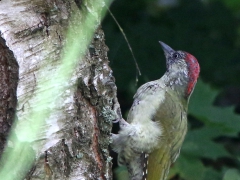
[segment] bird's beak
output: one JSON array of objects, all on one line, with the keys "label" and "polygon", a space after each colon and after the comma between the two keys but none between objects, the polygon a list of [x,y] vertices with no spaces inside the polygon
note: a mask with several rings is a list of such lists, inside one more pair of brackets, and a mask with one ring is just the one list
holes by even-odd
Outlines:
[{"label": "bird's beak", "polygon": [[161,41],[158,42],[161,44],[163,50],[166,57],[168,57],[171,53],[172,52],[174,51],[171,47]]}]

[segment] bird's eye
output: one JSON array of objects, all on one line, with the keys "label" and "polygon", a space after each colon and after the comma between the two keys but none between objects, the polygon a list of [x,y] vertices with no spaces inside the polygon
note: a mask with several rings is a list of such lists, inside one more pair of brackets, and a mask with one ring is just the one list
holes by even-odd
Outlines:
[{"label": "bird's eye", "polygon": [[173,56],[175,58],[179,58],[180,56],[180,54],[178,53],[174,53]]}]

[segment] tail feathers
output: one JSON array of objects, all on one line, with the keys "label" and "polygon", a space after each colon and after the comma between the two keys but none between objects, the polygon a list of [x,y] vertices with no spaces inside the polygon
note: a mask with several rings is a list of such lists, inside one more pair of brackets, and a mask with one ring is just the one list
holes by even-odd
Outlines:
[{"label": "tail feathers", "polygon": [[150,153],[149,155],[144,153],[138,153],[128,149],[127,153],[126,151],[125,153],[126,148],[119,152],[118,157],[118,161],[119,165],[124,165],[127,167],[129,174],[130,179],[133,180],[166,180],[168,175],[169,169],[172,162],[170,153],[166,147],[160,149],[158,149]]},{"label": "tail feathers", "polygon": [[148,163],[148,159],[149,155],[145,153],[143,153],[141,157],[142,161],[141,159],[142,164],[143,174],[142,180],[146,180],[147,178],[148,168],[147,170]]}]

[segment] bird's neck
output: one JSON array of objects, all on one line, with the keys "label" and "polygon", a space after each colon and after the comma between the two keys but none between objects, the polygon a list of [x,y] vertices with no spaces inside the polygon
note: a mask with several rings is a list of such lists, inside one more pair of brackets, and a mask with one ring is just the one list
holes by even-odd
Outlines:
[{"label": "bird's neck", "polygon": [[[164,84],[175,92],[179,97],[180,98],[188,101],[189,98],[194,87],[195,86],[188,83],[191,83],[190,78],[189,80],[188,72],[183,70],[184,71],[176,72],[166,72],[163,77],[164,83]],[[192,88],[190,91],[189,87]]]}]

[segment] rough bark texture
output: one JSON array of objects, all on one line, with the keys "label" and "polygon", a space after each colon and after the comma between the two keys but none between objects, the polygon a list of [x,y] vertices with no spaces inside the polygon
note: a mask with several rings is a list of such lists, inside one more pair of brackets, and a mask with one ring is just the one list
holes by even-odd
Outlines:
[{"label": "rough bark texture", "polygon": [[1,154],[4,148],[4,144],[6,143],[6,139],[14,118],[17,102],[16,92],[17,88],[18,76],[18,65],[15,58],[14,57],[12,51],[9,50],[5,43],[4,39],[0,37],[0,154]]},{"label": "rough bark texture", "polygon": [[[52,112],[49,118],[45,120],[45,124],[41,131],[41,137],[31,142],[32,148],[36,154],[36,159],[33,166],[26,177],[28,179],[112,179],[111,166],[111,158],[109,155],[108,147],[110,139],[109,137],[111,129],[111,120],[121,116],[118,102],[116,96],[116,88],[110,67],[108,65],[107,53],[108,49],[104,42],[104,32],[98,27],[84,59],[78,65],[70,81],[65,83],[72,85],[76,85],[63,92],[59,99],[59,103],[56,111]],[[0,30],[2,39],[0,39],[0,65],[1,71],[0,77],[1,93],[0,106],[0,143],[5,143],[5,139],[13,118],[17,100],[18,102],[17,119],[21,122],[34,120],[21,118],[32,108],[37,107],[38,101],[33,101],[33,97],[38,93],[37,85],[39,79],[54,71],[60,62],[60,55],[65,39],[65,34],[73,8],[74,9],[79,8],[89,9],[92,3],[96,3],[90,0],[85,3],[81,1],[73,0],[66,1],[62,0],[24,0],[20,1],[16,0],[2,0],[0,3]],[[19,79],[16,94],[16,88],[18,77],[18,65],[19,67]],[[36,149],[36,144],[41,144],[40,148]],[[0,151],[4,145],[0,144]],[[48,108],[52,108],[50,104]]]}]

